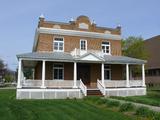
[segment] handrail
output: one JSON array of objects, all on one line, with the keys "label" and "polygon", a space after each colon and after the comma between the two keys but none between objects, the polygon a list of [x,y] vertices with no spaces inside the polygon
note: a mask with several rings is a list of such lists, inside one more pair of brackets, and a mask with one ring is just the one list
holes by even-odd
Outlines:
[{"label": "handrail", "polygon": [[87,88],[84,84],[80,78],[80,85],[79,86],[82,91],[85,97],[86,95],[87,97]]},{"label": "handrail", "polygon": [[97,80],[97,87],[101,92],[105,97],[105,85],[104,85],[99,81],[101,80]]}]

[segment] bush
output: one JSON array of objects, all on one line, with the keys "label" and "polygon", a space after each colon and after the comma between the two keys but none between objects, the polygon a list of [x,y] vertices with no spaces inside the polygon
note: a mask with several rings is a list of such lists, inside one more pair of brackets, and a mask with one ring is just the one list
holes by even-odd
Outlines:
[{"label": "bush", "polygon": [[118,107],[120,104],[120,102],[118,101],[111,100],[107,100],[106,103],[107,106],[110,107]]},{"label": "bush", "polygon": [[120,112],[124,112],[133,110],[135,107],[132,103],[124,103],[120,106],[119,110]]},{"label": "bush", "polygon": [[99,105],[105,104],[108,100],[106,99],[99,99],[96,103]]},{"label": "bush", "polygon": [[84,99],[82,100],[84,100],[96,103],[97,101],[101,99],[100,97],[96,96],[86,96],[88,97],[84,97]]},{"label": "bush", "polygon": [[147,107],[139,107],[136,111],[136,115],[138,115],[144,117],[152,117],[156,114],[154,112]]}]

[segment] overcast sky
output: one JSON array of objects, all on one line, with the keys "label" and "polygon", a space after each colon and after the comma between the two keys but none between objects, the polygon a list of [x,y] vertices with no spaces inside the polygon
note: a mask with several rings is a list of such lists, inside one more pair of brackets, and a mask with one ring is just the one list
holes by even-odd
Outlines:
[{"label": "overcast sky", "polygon": [[17,61],[16,54],[28,52],[32,52],[33,41],[35,32],[38,22],[38,18],[42,12],[44,15],[46,20],[55,21],[68,22],[71,18],[75,18],[80,15],[84,15],[89,16],[91,20],[95,20],[98,26],[115,27],[119,24],[122,26],[122,37],[125,38],[132,35],[135,36],[141,36],[145,39],[152,37],[159,34],[160,30],[160,0],[0,0],[0,58],[3,59],[10,69],[15,70],[17,66]]}]

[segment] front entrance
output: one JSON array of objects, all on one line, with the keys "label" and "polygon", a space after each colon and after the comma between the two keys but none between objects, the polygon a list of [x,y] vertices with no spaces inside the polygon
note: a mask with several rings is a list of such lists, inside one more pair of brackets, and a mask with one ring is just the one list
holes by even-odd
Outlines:
[{"label": "front entrance", "polygon": [[82,80],[82,81],[86,86],[90,86],[90,65],[88,64],[83,64],[79,63],[77,66],[77,78]]}]

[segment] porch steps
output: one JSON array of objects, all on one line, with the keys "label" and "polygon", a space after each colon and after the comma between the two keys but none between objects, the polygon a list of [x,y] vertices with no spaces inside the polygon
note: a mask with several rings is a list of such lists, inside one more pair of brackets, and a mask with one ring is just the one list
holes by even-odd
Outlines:
[{"label": "porch steps", "polygon": [[87,96],[103,96],[99,89],[87,89]]}]

